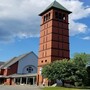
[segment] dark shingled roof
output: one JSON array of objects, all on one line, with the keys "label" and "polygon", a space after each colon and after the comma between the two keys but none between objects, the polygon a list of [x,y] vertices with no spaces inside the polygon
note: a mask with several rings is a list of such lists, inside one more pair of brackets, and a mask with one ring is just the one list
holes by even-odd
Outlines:
[{"label": "dark shingled roof", "polygon": [[51,9],[54,8],[62,10],[68,13],[68,14],[72,13],[64,7],[59,3],[56,1],[55,1],[51,3],[43,12],[39,14],[41,16],[46,12]]}]

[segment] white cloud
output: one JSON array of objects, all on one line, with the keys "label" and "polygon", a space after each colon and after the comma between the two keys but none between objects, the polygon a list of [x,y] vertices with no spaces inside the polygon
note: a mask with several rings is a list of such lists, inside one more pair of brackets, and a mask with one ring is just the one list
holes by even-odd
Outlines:
[{"label": "white cloud", "polygon": [[81,38],[84,40],[90,40],[90,36],[85,36],[87,37]]},{"label": "white cloud", "polygon": [[79,0],[56,0],[59,2],[63,5],[69,10],[73,12],[72,13],[70,16],[70,19],[73,20],[78,20],[86,17],[90,15],[90,6],[84,6],[84,2],[83,2]]},{"label": "white cloud", "polygon": [[71,22],[70,25],[70,35],[73,36],[78,34],[83,33],[83,34],[87,32],[87,27],[88,29],[87,25],[86,25],[82,23],[76,22],[72,20],[69,22]]},{"label": "white cloud", "polygon": [[45,0],[38,0],[38,2],[35,1],[37,0],[0,0],[0,8],[1,8],[0,12],[0,16],[1,18],[10,19],[14,19],[18,20],[16,19],[20,20],[18,19],[25,20],[26,19],[27,21],[28,18],[32,20],[32,19],[37,18],[38,13],[44,8],[42,8],[44,4],[45,6],[48,2],[48,0],[43,1]]},{"label": "white cloud", "polygon": [[70,34],[71,36],[74,35],[72,36],[82,33],[86,33],[87,32],[89,27],[85,24],[84,23],[80,23],[78,20],[89,17],[90,15],[90,6],[84,6],[84,2],[83,2],[79,0],[56,0],[59,1],[62,5],[66,5],[65,6],[68,10],[72,11],[72,14],[69,15],[70,27]]},{"label": "white cloud", "polygon": [[[37,15],[46,8],[52,1],[53,0],[37,0],[39,1],[33,0],[0,0],[0,41],[11,41],[9,40],[14,41],[12,40],[16,37],[23,39],[21,38],[35,37],[39,36],[40,24],[40,17]],[[88,26],[86,24],[78,22],[78,20],[89,17],[90,13],[90,6],[84,6],[84,3],[82,1],[78,0],[56,0],[59,2],[69,10],[72,11],[72,15],[71,13],[69,17],[70,25],[70,35],[76,35],[82,33],[86,33],[88,29]]]}]

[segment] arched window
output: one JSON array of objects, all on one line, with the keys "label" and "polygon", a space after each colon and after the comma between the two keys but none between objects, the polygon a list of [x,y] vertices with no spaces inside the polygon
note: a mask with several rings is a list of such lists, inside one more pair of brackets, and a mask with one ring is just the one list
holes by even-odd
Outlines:
[{"label": "arched window", "polygon": [[33,69],[30,65],[28,68],[27,66],[27,72],[30,73],[34,70]]},{"label": "arched window", "polygon": [[24,67],[22,71],[22,73],[26,74],[27,73],[36,73],[37,72],[37,68],[35,66],[31,65],[28,65]]}]

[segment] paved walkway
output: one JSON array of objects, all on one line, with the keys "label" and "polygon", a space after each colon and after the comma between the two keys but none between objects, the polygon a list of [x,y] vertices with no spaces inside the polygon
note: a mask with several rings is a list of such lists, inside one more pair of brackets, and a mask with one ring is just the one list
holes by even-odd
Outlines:
[{"label": "paved walkway", "polygon": [[28,85],[10,85],[12,86],[8,85],[0,85],[0,90],[42,90],[40,88],[34,85],[30,85],[32,86]]}]

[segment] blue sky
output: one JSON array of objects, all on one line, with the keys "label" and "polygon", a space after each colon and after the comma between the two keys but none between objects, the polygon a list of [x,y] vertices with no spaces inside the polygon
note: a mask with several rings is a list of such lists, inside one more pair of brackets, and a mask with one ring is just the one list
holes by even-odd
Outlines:
[{"label": "blue sky", "polygon": [[[38,56],[39,40],[40,22],[40,18],[38,15],[41,11],[45,9],[53,0],[38,0],[38,2],[36,2],[36,0],[0,0],[0,61],[6,61],[12,58],[12,57],[20,55],[32,51],[36,53]],[[72,13],[69,17],[69,21],[70,25],[69,24],[70,32],[70,56],[73,57],[74,53],[79,52],[79,53],[83,52],[88,53],[90,54],[90,0],[56,0],[64,6],[69,10],[73,12]]]}]

